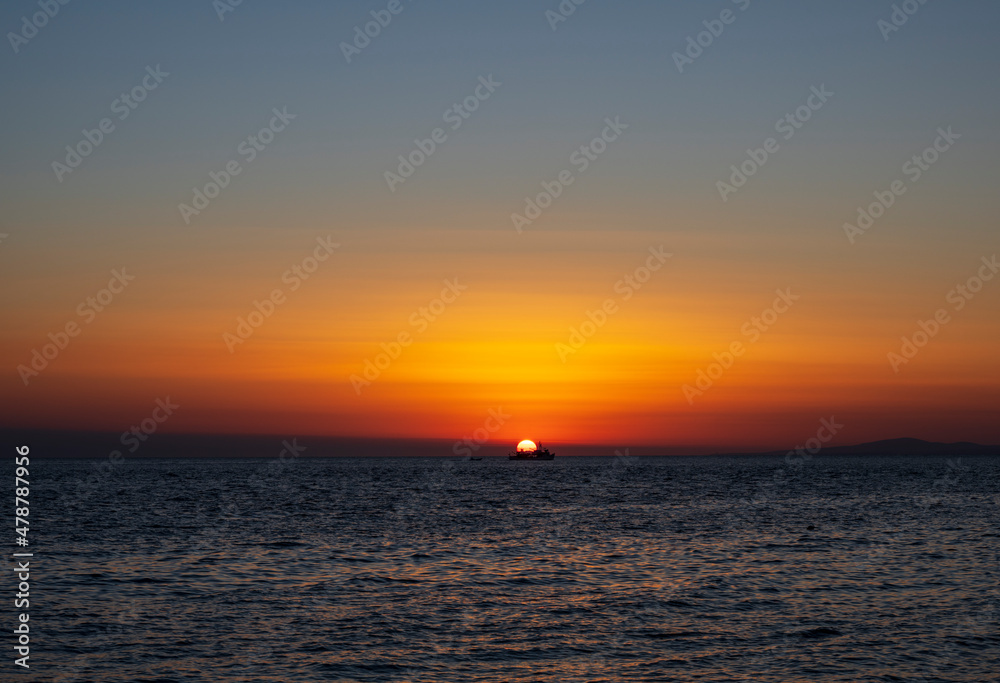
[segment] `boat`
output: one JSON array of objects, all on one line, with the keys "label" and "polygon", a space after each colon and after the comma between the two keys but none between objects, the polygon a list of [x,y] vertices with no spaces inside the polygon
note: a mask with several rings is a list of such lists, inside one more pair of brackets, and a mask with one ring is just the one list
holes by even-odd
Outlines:
[{"label": "boat", "polygon": [[522,448],[520,443],[515,451],[508,454],[508,460],[553,460],[555,454],[551,452],[539,442],[536,447],[532,442],[531,446],[534,448]]}]

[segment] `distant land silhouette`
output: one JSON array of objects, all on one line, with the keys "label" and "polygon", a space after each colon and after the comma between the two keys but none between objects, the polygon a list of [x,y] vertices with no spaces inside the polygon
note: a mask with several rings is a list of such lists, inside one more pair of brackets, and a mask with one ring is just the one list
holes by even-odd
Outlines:
[{"label": "distant land silhouette", "polygon": [[[914,438],[897,438],[844,446],[833,446],[823,447],[815,457],[838,455],[864,455],[919,456],[929,455],[938,456],[986,455],[1000,455],[1000,446],[978,444],[970,442],[960,442],[950,443],[932,442]],[[721,453],[717,455],[785,455],[789,449],[779,451],[736,453]]]},{"label": "distant land silhouette", "polygon": [[[24,429],[0,429],[4,443],[29,445],[34,457],[106,458],[117,449],[123,458],[247,457],[252,458],[277,458],[283,447],[282,442],[296,440],[297,445],[304,448],[301,457],[373,456],[378,457],[460,457],[454,450],[455,440],[427,439],[381,439],[298,435],[152,434],[141,443],[130,436],[130,444],[139,446],[132,451],[121,443],[121,433]],[[922,456],[945,456],[1000,455],[1000,445],[984,445],[968,442],[942,443],[910,438],[900,438],[843,446],[826,446],[813,457],[841,455]],[[644,446],[630,449],[633,456],[784,456],[790,449],[766,451],[714,451],[710,448],[688,446],[656,447]],[[623,448],[605,445],[566,444],[550,443],[562,456],[609,456],[626,452]],[[498,441],[484,444],[473,453],[474,457],[505,457],[514,444]]]}]

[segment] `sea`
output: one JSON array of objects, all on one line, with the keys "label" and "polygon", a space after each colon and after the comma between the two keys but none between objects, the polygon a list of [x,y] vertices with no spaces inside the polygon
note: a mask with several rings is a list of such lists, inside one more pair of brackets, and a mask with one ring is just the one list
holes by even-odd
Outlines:
[{"label": "sea", "polygon": [[[11,634],[0,679],[41,681],[480,682],[687,681],[1000,682],[1000,459],[987,457],[854,457],[821,455],[807,461],[765,456],[643,457],[558,457],[550,462],[435,458],[133,459],[110,463],[94,460],[31,459],[30,546],[30,589],[30,671],[14,665]],[[13,628],[16,611],[6,599],[6,625]]]}]

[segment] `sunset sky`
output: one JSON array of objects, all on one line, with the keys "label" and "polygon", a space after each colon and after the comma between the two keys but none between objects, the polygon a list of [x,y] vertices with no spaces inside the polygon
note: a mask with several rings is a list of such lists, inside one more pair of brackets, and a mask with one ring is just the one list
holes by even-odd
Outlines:
[{"label": "sunset sky", "polygon": [[[393,2],[245,2],[222,14],[206,1],[69,3],[28,39],[0,47],[4,91],[0,244],[4,427],[121,431],[147,416],[163,396],[180,405],[164,431],[454,439],[481,428],[495,408],[510,416],[490,439],[512,445],[524,437],[553,443],[775,450],[804,442],[831,415],[845,425],[837,444],[901,437],[1000,444],[1000,277],[994,277],[1000,206],[996,183],[1000,153],[999,6],[985,1],[927,2],[891,32],[892,1],[585,2],[557,23],[558,2],[401,1],[387,26],[348,59],[342,46]],[[734,192],[719,187],[770,138],[778,149]],[[3,33],[16,32],[39,5],[19,0],[0,9]],[[240,169],[198,215],[196,190],[223,176],[232,160]],[[559,194],[529,225],[514,226],[546,183]],[[876,202],[876,192],[893,203],[867,230],[858,230],[858,209]],[[73,169],[60,169],[86,132],[100,144]],[[78,330],[52,358],[25,371],[69,324]],[[688,38],[720,25],[722,32],[685,63]],[[240,324],[277,290],[260,325],[240,338]],[[435,149],[404,179],[399,161],[419,147]],[[88,304],[114,277],[122,275],[107,306]],[[131,108],[119,98],[137,87],[144,99]],[[699,383],[719,357],[728,367]]]}]

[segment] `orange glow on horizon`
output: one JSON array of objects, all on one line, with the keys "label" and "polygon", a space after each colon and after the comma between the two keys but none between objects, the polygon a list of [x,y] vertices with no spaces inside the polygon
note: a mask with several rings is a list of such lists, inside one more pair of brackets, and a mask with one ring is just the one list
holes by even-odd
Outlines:
[{"label": "orange glow on horizon", "polygon": [[[845,421],[844,442],[908,436],[945,441],[1000,442],[989,408],[1000,401],[1000,362],[995,354],[997,287],[986,288],[895,374],[886,357],[937,306],[949,306],[943,296],[978,263],[963,257],[932,269],[915,248],[868,271],[841,276],[836,254],[823,272],[801,255],[806,237],[705,240],[670,232],[608,230],[509,235],[489,232],[337,232],[342,249],[296,290],[286,286],[284,302],[230,352],[225,340],[272,289],[283,286],[280,274],[314,248],[316,234],[257,239],[245,256],[199,277],[174,262],[171,253],[151,252],[133,267],[136,280],[25,387],[14,367],[24,363],[75,315],[81,277],[67,260],[59,298],[45,298],[46,289],[18,292],[24,301],[0,342],[0,351],[14,362],[0,389],[10,420],[25,426],[121,431],[141,418],[158,397],[168,396],[182,406],[162,430],[175,432],[268,433],[390,438],[459,439],[488,433],[491,443],[515,442],[525,433],[545,434],[552,443],[786,448],[811,436],[820,417]],[[621,283],[649,260],[651,244],[676,254],[637,288]],[[801,297],[776,316],[766,313],[780,289]],[[546,274],[542,279],[510,277],[512,256],[528,271]],[[440,303],[445,280],[460,283],[460,294]],[[30,279],[21,262],[11,262],[11,279]],[[934,274],[916,282],[905,274],[911,266]],[[867,252],[845,253],[844,260],[874,258]],[[744,352],[731,360],[726,355],[736,341]],[[382,251],[389,234],[398,251]],[[793,266],[766,267],[771,259]],[[684,395],[685,384],[703,393]]]}]

